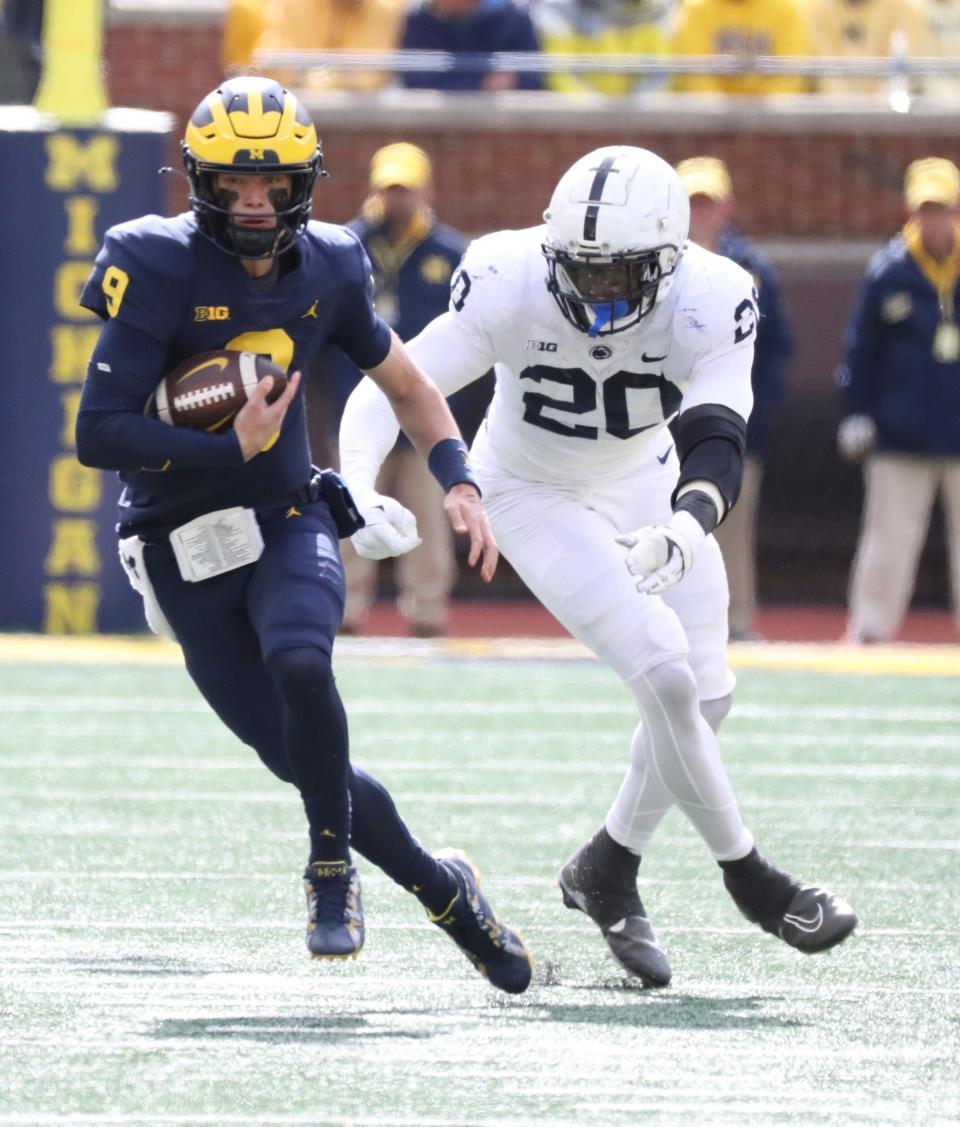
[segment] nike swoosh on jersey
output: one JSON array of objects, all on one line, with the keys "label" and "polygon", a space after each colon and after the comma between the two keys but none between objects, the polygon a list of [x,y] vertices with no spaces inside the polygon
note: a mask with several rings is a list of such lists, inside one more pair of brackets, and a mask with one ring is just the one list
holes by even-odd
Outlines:
[{"label": "nike swoosh on jersey", "polygon": [[641,358],[644,363],[653,363],[662,361],[666,359],[666,355],[662,356],[649,356],[645,353],[641,353]]},{"label": "nike swoosh on jersey", "polygon": [[665,464],[673,448],[671,445],[662,455],[656,455],[657,459],[660,464]]}]

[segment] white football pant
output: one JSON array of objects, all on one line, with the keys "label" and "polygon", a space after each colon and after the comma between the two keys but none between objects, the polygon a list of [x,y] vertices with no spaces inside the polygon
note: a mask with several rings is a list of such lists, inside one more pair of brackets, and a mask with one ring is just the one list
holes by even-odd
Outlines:
[{"label": "white football pant", "polygon": [[665,436],[664,465],[657,459],[627,477],[604,483],[553,485],[515,478],[499,467],[486,445],[482,426],[471,457],[499,548],[526,585],[569,632],[615,670],[634,696],[642,719],[631,744],[630,766],[605,823],[614,839],[639,854],[665,813],[674,803],[682,809],[718,861],[745,856],[754,839],[743,824],[714,733],[700,714],[699,702],[728,697],[736,682],[726,662],[728,593],[720,550],[711,536],[699,547],[690,574],[662,596],[640,595],[625,563],[625,550],[614,542],[614,536],[651,524],[666,524],[671,516],[670,496],[679,474],[676,456]]}]

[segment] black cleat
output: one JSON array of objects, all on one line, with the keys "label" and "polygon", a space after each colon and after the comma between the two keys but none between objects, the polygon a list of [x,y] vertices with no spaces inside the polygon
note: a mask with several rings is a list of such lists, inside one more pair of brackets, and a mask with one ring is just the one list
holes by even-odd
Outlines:
[{"label": "black cleat", "polygon": [[659,944],[636,888],[635,880],[618,880],[609,872],[609,867],[598,863],[611,845],[622,850],[603,829],[572,856],[558,873],[558,882],[566,907],[584,912],[600,929],[611,955],[627,972],[640,978],[644,986],[654,988],[667,986],[671,979],[671,969],[665,953]]},{"label": "black cleat", "polygon": [[356,869],[343,860],[314,862],[309,864],[304,875],[304,888],[308,904],[307,946],[312,958],[342,959],[358,956],[364,941],[364,928],[359,879]]},{"label": "black cleat", "polygon": [[743,862],[723,863],[725,885],[741,913],[749,920],[796,949],[808,954],[824,951],[844,941],[858,925],[858,916],[846,901],[827,890],[814,886],[805,886],[754,851]]},{"label": "black cleat", "polygon": [[858,916],[848,903],[840,897],[824,889],[814,886],[805,886],[800,889],[792,900],[787,912],[783,914],[778,933],[780,938],[789,945],[805,953],[811,954],[826,950],[844,941],[854,930],[858,923]]},{"label": "black cleat", "polygon": [[481,876],[472,861],[460,850],[444,849],[433,855],[453,876],[457,885],[457,893],[445,910],[436,915],[427,910],[428,919],[451,936],[479,972],[489,979],[492,985],[509,993],[522,993],[530,984],[532,972],[532,961],[520,935],[497,918],[479,886]]}]

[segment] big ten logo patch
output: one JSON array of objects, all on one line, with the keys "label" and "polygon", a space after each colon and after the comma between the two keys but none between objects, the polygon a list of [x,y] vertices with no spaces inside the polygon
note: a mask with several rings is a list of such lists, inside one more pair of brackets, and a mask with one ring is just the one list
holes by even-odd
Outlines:
[{"label": "big ten logo patch", "polygon": [[220,322],[230,320],[230,311],[228,306],[199,306],[195,308],[195,322],[205,322],[209,321]]}]

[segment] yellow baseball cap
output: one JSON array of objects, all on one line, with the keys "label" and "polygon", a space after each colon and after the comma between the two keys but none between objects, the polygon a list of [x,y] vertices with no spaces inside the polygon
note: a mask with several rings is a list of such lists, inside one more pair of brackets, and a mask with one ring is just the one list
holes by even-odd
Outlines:
[{"label": "yellow baseball cap", "polygon": [[904,197],[908,208],[912,211],[918,209],[923,203],[936,203],[951,207],[955,206],[960,198],[960,171],[954,163],[944,158],[930,157],[917,160],[910,164],[906,172],[904,182]]},{"label": "yellow baseball cap", "polygon": [[429,183],[432,177],[432,167],[430,159],[425,151],[417,146],[406,142],[399,142],[382,147],[375,152],[371,161],[369,182],[372,190],[377,191],[393,186],[399,186],[416,190],[422,188]]},{"label": "yellow baseball cap", "polygon": [[697,156],[680,162],[675,168],[689,196],[704,195],[718,202],[724,202],[729,199],[732,193],[731,179],[725,163],[717,157]]}]

